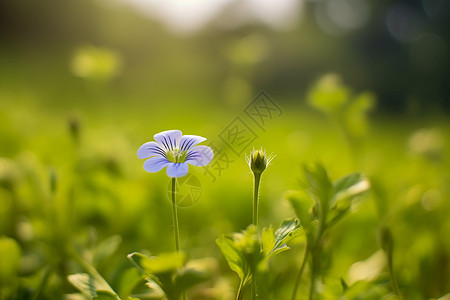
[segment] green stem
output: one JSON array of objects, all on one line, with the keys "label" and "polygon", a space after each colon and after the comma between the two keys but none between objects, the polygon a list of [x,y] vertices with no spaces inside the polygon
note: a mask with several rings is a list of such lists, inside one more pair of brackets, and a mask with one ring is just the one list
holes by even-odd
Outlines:
[{"label": "green stem", "polygon": [[397,281],[394,273],[393,262],[392,253],[389,253],[388,256],[388,265],[389,273],[393,290],[396,295],[399,298],[397,299],[402,299],[399,289]]},{"label": "green stem", "polygon": [[237,294],[236,300],[240,300],[242,299],[243,289],[243,281],[241,281],[239,285],[239,286]]},{"label": "green stem", "polygon": [[[261,174],[259,173],[254,173],[254,184],[253,205],[253,214],[252,218],[254,226],[258,226],[258,212],[259,190]],[[256,300],[256,272],[253,276],[251,285],[252,291],[252,300]]]},{"label": "green stem", "polygon": [[[45,269],[44,274],[42,279],[32,299],[35,300],[40,299],[41,294],[45,288],[48,282],[48,280],[51,274],[51,270],[50,266],[47,266],[46,271]],[[2,298],[0,297],[0,299],[4,299]]]},{"label": "green stem", "polygon": [[253,205],[253,224],[256,226],[258,226],[258,205],[259,189],[261,174],[255,173],[254,174],[254,186]]},{"label": "green stem", "polygon": [[[174,231],[175,247],[177,252],[180,252],[180,246],[179,231],[178,216],[177,212],[176,193],[176,177],[172,177],[172,205],[173,221]],[[184,300],[188,299],[186,298],[186,294],[184,291],[182,294],[182,299]]]},{"label": "green stem", "polygon": [[315,279],[314,262],[311,269],[311,278],[310,285],[309,296],[309,300],[313,300],[314,296],[315,284]]},{"label": "green stem", "polygon": [[172,179],[172,210],[173,220],[174,232],[176,251],[178,252],[180,251],[179,232],[178,217],[177,212],[176,193],[176,179],[174,176]]},{"label": "green stem", "polygon": [[305,248],[305,249],[301,266],[295,282],[294,288],[292,296],[292,300],[295,300],[299,284],[308,258],[309,252],[309,250],[308,243]]},{"label": "green stem", "polygon": [[103,284],[104,286],[109,287],[109,288],[112,292],[113,290],[111,287],[107,282],[95,268],[89,263],[82,258],[73,248],[69,247],[65,248],[79,264],[95,279]]}]

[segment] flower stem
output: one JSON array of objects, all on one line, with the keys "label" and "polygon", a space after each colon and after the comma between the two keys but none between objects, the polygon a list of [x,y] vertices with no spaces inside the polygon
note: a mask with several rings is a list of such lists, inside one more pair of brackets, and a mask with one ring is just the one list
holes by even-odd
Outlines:
[{"label": "flower stem", "polygon": [[176,193],[176,179],[174,176],[172,179],[172,207],[173,221],[174,231],[175,243],[176,251],[179,252],[180,250],[179,234],[178,217],[177,212]]},{"label": "flower stem", "polygon": [[309,300],[313,300],[314,298],[315,281],[315,278],[314,271],[312,271],[311,274],[310,288],[309,293]]},{"label": "flower stem", "polygon": [[[255,226],[258,226],[258,209],[259,187],[260,183],[261,173],[256,173],[255,171],[254,176],[254,184],[253,205],[253,215],[252,219]],[[256,300],[256,272],[253,276],[251,285],[252,293],[252,300]]]},{"label": "flower stem", "polygon": [[298,288],[303,272],[306,265],[307,260],[309,255],[309,248],[307,244],[305,248],[305,249],[301,266],[295,282],[294,288],[292,296],[292,300],[295,300]]},{"label": "flower stem", "polygon": [[259,193],[259,189],[261,174],[259,173],[255,173],[254,176],[254,186],[253,205],[253,224],[256,226],[258,226],[258,203]]},{"label": "flower stem", "polygon": [[254,274],[252,281],[252,300],[256,300],[256,274]]},{"label": "flower stem", "polygon": [[389,273],[393,290],[398,299],[402,299],[399,289],[397,281],[394,273],[392,253],[389,253],[388,258],[388,265]]},{"label": "flower stem", "polygon": [[243,281],[241,281],[239,285],[238,291],[237,293],[236,300],[240,300],[242,299],[243,285]]},{"label": "flower stem", "polygon": [[[179,230],[178,219],[177,209],[176,196],[176,179],[174,176],[172,179],[172,205],[173,215],[174,233],[176,252],[180,252]],[[184,291],[182,294],[182,299],[184,300],[188,299],[186,298],[186,294]]]}]

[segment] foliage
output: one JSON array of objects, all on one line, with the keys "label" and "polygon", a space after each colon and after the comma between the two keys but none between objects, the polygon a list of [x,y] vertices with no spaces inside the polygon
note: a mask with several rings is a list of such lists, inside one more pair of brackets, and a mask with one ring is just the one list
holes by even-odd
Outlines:
[{"label": "foliage", "polygon": [[286,219],[280,226],[274,234],[271,226],[262,230],[261,236],[258,235],[257,226],[251,225],[245,230],[239,233],[233,233],[219,237],[216,242],[228,263],[229,267],[238,274],[240,281],[238,292],[237,299],[241,299],[244,289],[257,277],[259,272],[265,271],[271,259],[278,254],[282,252],[291,249],[285,244],[301,234],[301,227],[298,219]]},{"label": "foliage", "polygon": [[204,271],[193,268],[184,268],[187,258],[186,254],[180,252],[164,253],[157,256],[149,257],[141,253],[136,252],[128,255],[129,260],[131,261],[144,273],[147,287],[150,289],[149,297],[166,298],[169,300],[176,300],[180,298],[186,290],[208,279],[211,275]]},{"label": "foliage", "polygon": [[[353,203],[357,197],[366,192],[369,187],[368,181],[359,173],[350,174],[334,182],[329,179],[326,169],[322,165],[317,163],[311,166],[304,166],[305,180],[306,178],[305,188],[306,194],[297,195],[292,193],[287,197],[301,222],[306,233],[306,248],[304,258],[305,262],[311,255],[310,299],[314,298],[316,277],[324,273],[325,266],[322,262],[325,242],[325,238],[327,231],[349,211]],[[299,276],[297,279],[296,286],[298,285],[303,271],[302,267]]]},{"label": "foliage", "polygon": [[[449,291],[450,274],[446,262],[450,260],[449,185],[449,123],[437,114],[422,118],[382,116],[369,115],[374,103],[370,95],[339,83],[330,91],[314,86],[306,96],[332,98],[335,92],[339,99],[327,109],[321,108],[330,99],[312,107],[324,113],[319,115],[310,107],[274,94],[274,99],[286,112],[263,131],[255,126],[255,146],[263,145],[278,155],[261,183],[260,230],[247,226],[251,213],[249,172],[243,157],[224,151],[216,156],[221,159],[230,158],[229,166],[214,181],[201,169],[192,172],[201,184],[201,200],[192,207],[180,209],[181,243],[191,259],[169,252],[173,243],[168,179],[143,172],[142,165],[135,156],[135,148],[147,140],[150,132],[178,127],[210,137],[208,142],[218,143],[223,128],[237,115],[234,108],[217,110],[217,103],[207,102],[211,94],[204,92],[198,98],[180,88],[156,96],[147,93],[152,81],[133,74],[109,75],[100,80],[82,79],[55,70],[45,76],[40,71],[46,68],[60,68],[68,71],[68,54],[38,61],[24,60],[24,68],[4,67],[0,92],[0,290],[1,299],[60,299],[113,298],[176,297],[186,290],[190,299],[235,299],[237,278],[243,282],[242,293],[248,296],[250,283],[256,271],[259,298],[290,299],[305,249],[310,249],[299,283],[297,299],[307,299],[311,274],[315,279],[316,296],[325,299],[391,299],[396,297],[392,281],[397,280],[398,291],[404,299],[445,299]],[[125,253],[152,251],[156,256],[133,255],[133,261],[153,261],[147,267],[133,268]],[[272,225],[295,214],[301,224],[291,221],[280,227],[298,237],[286,236]],[[190,265],[200,257],[213,257],[207,262],[214,270],[209,272]],[[140,102],[150,98],[165,99],[150,109]],[[296,189],[287,196],[291,207],[281,198],[287,189]],[[129,72],[128,57],[124,57],[122,72]],[[136,83],[125,88],[124,77]],[[323,121],[326,115],[335,123]],[[252,120],[243,118],[250,127]],[[323,164],[307,164],[319,160]]]}]

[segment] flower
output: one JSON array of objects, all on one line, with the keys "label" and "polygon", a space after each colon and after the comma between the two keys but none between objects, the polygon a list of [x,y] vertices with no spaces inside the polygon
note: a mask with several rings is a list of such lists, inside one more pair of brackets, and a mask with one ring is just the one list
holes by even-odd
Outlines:
[{"label": "flower", "polygon": [[167,167],[166,173],[170,177],[184,177],[188,172],[188,163],[195,166],[206,166],[212,159],[214,154],[211,148],[203,145],[196,146],[207,139],[203,137],[194,135],[182,135],[182,132],[178,130],[167,130],[154,135],[154,141],[148,142],[144,144],[138,149],[137,154],[138,158],[143,159],[147,159],[144,163],[144,169],[148,172],[157,172]]},{"label": "flower", "polygon": [[250,168],[254,174],[261,174],[266,168],[270,163],[275,156],[271,154],[271,155],[267,156],[266,151],[261,148],[258,150],[253,149],[249,156],[246,156],[246,160]]}]

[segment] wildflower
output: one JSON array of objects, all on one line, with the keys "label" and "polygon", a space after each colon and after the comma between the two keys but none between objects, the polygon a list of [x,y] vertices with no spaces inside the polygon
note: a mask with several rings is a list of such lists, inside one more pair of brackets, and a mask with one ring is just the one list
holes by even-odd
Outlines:
[{"label": "wildflower", "polygon": [[185,176],[188,172],[188,164],[196,166],[206,166],[212,159],[214,154],[211,148],[203,145],[196,146],[207,139],[203,137],[194,135],[182,135],[182,132],[178,130],[167,130],[154,135],[154,141],[148,142],[142,145],[137,152],[137,156],[141,159],[147,159],[144,163],[144,169],[148,172],[157,172],[167,167],[166,171],[168,176],[173,178]]}]

